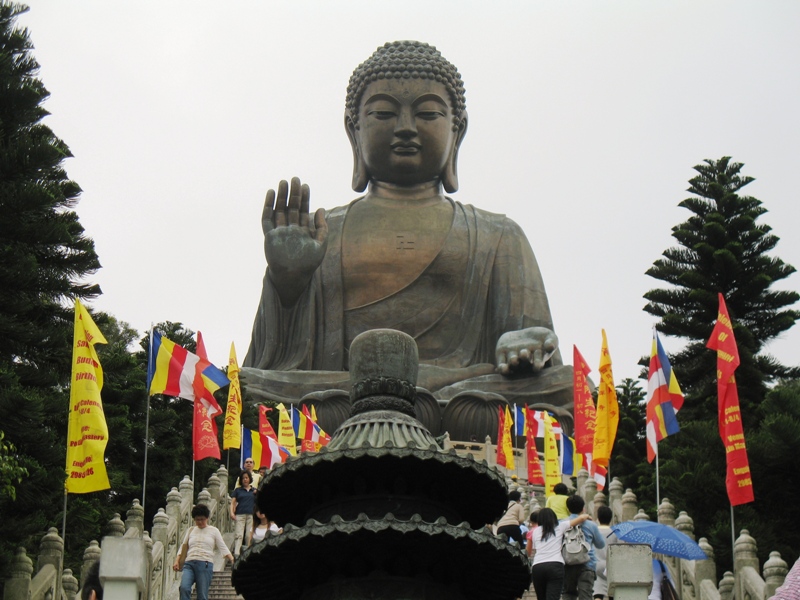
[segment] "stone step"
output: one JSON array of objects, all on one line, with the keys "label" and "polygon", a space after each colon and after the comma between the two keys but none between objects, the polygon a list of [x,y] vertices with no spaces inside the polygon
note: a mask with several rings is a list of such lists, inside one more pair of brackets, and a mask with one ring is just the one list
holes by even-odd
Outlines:
[{"label": "stone step", "polygon": [[[237,594],[231,583],[232,568],[230,564],[226,564],[224,570],[215,570],[209,590],[209,600],[238,600],[243,598]],[[196,600],[196,591],[193,591],[192,598]]]}]

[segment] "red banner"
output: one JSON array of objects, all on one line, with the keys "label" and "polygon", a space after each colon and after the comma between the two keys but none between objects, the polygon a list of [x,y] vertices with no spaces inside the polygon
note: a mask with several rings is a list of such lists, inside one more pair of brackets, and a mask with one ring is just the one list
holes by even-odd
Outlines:
[{"label": "red banner", "polygon": [[497,465],[506,467],[506,458],[505,453],[503,450],[505,423],[505,414],[502,406],[498,406],[498,428],[496,450],[497,448],[496,457]]},{"label": "red banner", "polygon": [[746,449],[737,388],[734,373],[740,362],[739,354],[727,308],[723,296],[719,293],[719,308],[717,321],[707,347],[717,351],[718,414],[720,435],[725,447],[727,467],[726,484],[729,500],[732,506],[736,506],[754,501],[753,487]]},{"label": "red banner", "polygon": [[263,404],[258,406],[259,412],[259,433],[267,437],[277,440],[277,435],[267,417],[267,413],[273,410]]},{"label": "red banner", "polygon": [[587,377],[591,370],[576,346],[573,346],[573,377],[574,399],[575,439],[577,452],[583,454],[592,453],[595,429],[596,411],[589,387]]},{"label": "red banner", "polygon": [[200,358],[196,370],[193,386],[195,394],[193,417],[193,457],[196,462],[208,457],[220,459],[221,455],[218,440],[218,430],[214,418],[222,412],[212,393],[205,385],[201,372],[209,363],[202,335],[198,330],[197,335],[197,354]]},{"label": "red banner", "polygon": [[[534,428],[529,426],[526,430],[526,443],[528,482],[532,485],[545,485],[545,480],[538,454],[535,441],[535,433]],[[530,424],[534,422],[534,416],[529,407],[525,406],[524,409],[526,422]]]}]

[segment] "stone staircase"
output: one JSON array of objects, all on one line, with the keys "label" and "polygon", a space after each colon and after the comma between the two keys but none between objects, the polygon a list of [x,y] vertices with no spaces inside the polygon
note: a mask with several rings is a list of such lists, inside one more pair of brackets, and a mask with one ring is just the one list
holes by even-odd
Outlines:
[{"label": "stone staircase", "polygon": [[[231,583],[232,566],[227,563],[223,570],[215,570],[211,583],[209,591],[209,600],[236,600],[243,598],[237,594]],[[196,593],[194,590],[191,598],[196,599]]]}]

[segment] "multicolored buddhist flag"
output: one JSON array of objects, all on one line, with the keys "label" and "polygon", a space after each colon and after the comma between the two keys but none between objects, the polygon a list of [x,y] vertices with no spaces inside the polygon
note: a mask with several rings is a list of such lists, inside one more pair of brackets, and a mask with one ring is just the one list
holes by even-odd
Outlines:
[{"label": "multicolored buddhist flag", "polygon": [[577,451],[581,453],[591,453],[593,448],[596,420],[596,411],[595,406],[588,383],[588,376],[591,370],[576,346],[573,345],[573,377],[575,432],[575,439]]},{"label": "multicolored buddhist flag", "polygon": [[289,455],[288,450],[280,446],[276,440],[267,437],[257,432],[243,427],[241,436],[242,440],[241,453],[241,457],[251,457],[254,462],[254,468],[257,470],[264,466],[271,468],[278,463],[284,462]]},{"label": "multicolored buddhist flag", "polygon": [[619,409],[613,377],[612,366],[605,329],[602,329],[602,345],[599,371],[600,377],[596,415],[596,423],[592,455],[595,463],[601,466],[608,467],[617,431],[619,419]]},{"label": "multicolored buddhist flag", "polygon": [[67,493],[87,493],[111,488],[103,458],[108,439],[108,430],[102,405],[101,392],[103,385],[103,372],[94,345],[98,343],[107,344],[106,340],[83,305],[76,299],[75,308],[70,399],[66,459],[66,477],[65,488]]},{"label": "multicolored buddhist flag", "polygon": [[583,463],[583,455],[576,450],[576,441],[569,436],[563,435],[561,441],[561,473],[568,476],[573,477],[577,476]]},{"label": "multicolored buddhist flag", "polygon": [[[313,415],[314,413],[309,411],[308,405],[302,405],[302,411],[307,420],[311,424],[310,439],[313,443],[313,451],[318,451],[322,446],[326,446],[331,440],[331,436],[326,433],[319,425]],[[314,406],[311,404],[311,411],[314,411]]]},{"label": "multicolored buddhist flag", "polygon": [[148,361],[148,371],[149,391],[150,395],[159,394],[183,398],[194,401],[195,397],[195,378],[199,376],[204,387],[211,393],[230,383],[225,374],[212,364],[161,335],[158,331],[153,330],[152,335],[151,351]]},{"label": "multicolored buddhist flag", "polygon": [[678,410],[682,407],[684,398],[674,372],[657,334],[654,328],[648,376],[648,386],[646,410],[646,433],[648,462],[652,462],[657,454],[657,444],[666,437],[680,431],[676,416]]},{"label": "multicolored buddhist flag", "polygon": [[239,378],[239,367],[234,344],[232,341],[230,349],[228,368],[228,376],[230,380],[223,430],[223,449],[237,448],[241,446],[242,442],[241,437],[241,423],[242,405],[241,384]]},{"label": "multicolored buddhist flag", "polygon": [[[532,428],[527,426],[526,437],[526,453],[528,472],[528,483],[534,485],[545,485],[545,480],[538,454],[535,440],[536,436]],[[529,407],[525,406],[524,410],[526,414],[526,421],[529,423],[534,422],[533,413]]]},{"label": "multicolored buddhist flag", "polygon": [[514,405],[514,435],[520,437],[526,435],[526,420],[524,407],[519,405]]},{"label": "multicolored buddhist flag", "polygon": [[719,307],[717,321],[706,347],[717,351],[718,418],[720,435],[725,448],[727,465],[726,486],[731,507],[755,501],[753,487],[744,437],[737,387],[734,373],[740,363],[739,355],[730,318],[723,295],[719,293]]}]

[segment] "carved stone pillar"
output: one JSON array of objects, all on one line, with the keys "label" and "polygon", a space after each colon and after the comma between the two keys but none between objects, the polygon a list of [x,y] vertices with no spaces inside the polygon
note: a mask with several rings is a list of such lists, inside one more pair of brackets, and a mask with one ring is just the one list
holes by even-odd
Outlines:
[{"label": "carved stone pillar", "polygon": [[599,507],[604,506],[608,506],[608,502],[606,496],[602,491],[598,491],[594,496],[593,501],[593,510],[592,514],[593,518],[597,519],[597,511]]},{"label": "carved stone pillar", "polygon": [[583,497],[586,504],[587,510],[591,515],[594,512],[591,503],[598,492],[597,482],[593,478],[589,478],[584,482],[583,486],[578,488]]},{"label": "carved stone pillar", "polygon": [[752,567],[759,573],[759,564],[757,556],[757,545],[755,539],[749,535],[749,530],[743,529],[734,543],[734,564],[735,586],[735,598],[744,598],[744,587],[741,581],[741,576],[742,570],[746,567]]},{"label": "carved stone pillar", "polygon": [[492,466],[496,466],[496,447],[493,447],[491,440],[491,436],[487,435],[484,442],[485,444],[485,459],[488,465]]},{"label": "carved stone pillar", "polygon": [[613,508],[613,503],[616,501],[621,501],[623,494],[623,485],[621,481],[618,477],[614,477],[609,485],[609,503]]},{"label": "carved stone pillar", "polygon": [[675,521],[675,528],[682,532],[693,540],[695,540],[694,526],[693,519],[688,515],[686,511],[681,511],[679,515]]},{"label": "carved stone pillar", "polygon": [[696,561],[695,566],[695,575],[697,588],[696,591],[698,595],[701,582],[705,580],[709,580],[716,586],[716,571],[715,558],[713,549],[706,538],[701,538],[698,543],[699,547],[706,553],[707,560]]},{"label": "carved stone pillar", "polygon": [[212,474],[209,478],[207,484],[207,489],[211,495],[212,499],[219,501],[220,495],[220,481],[216,474]]},{"label": "carved stone pillar", "polygon": [[181,504],[182,496],[176,487],[173,487],[167,495],[166,500],[167,504],[166,507],[166,514],[169,519],[173,519],[179,525],[181,521]]},{"label": "carved stone pillar", "polygon": [[622,522],[633,520],[638,510],[638,499],[629,487],[621,498],[622,514],[619,521]]},{"label": "carved stone pillar", "polygon": [[[589,478],[589,472],[585,469],[581,468],[578,473],[576,479],[576,484],[578,492],[581,493],[583,492],[585,484]],[[587,505],[592,498],[587,497],[583,497]]]},{"label": "carved stone pillar", "polygon": [[216,471],[216,475],[220,482],[220,492],[221,496],[225,496],[229,490],[229,475],[227,470],[225,466],[221,465]]},{"label": "carved stone pillar", "polygon": [[79,590],[79,585],[78,580],[74,577],[71,569],[64,569],[61,580],[62,586],[66,600],[75,600],[77,594]]},{"label": "carved stone pillar", "polygon": [[665,525],[671,526],[675,526],[675,507],[670,502],[668,498],[663,498],[658,508],[657,513],[658,522]]},{"label": "carved stone pillar", "polygon": [[80,587],[82,588],[85,583],[89,570],[96,561],[100,560],[101,554],[101,550],[97,540],[92,540],[84,551],[83,558],[83,563],[81,569]]},{"label": "carved stone pillar", "polygon": [[115,513],[110,521],[108,522],[106,530],[109,537],[123,537],[125,530],[125,524],[123,523],[119,514]]},{"label": "carved stone pillar", "polygon": [[131,537],[127,538],[105,537],[102,543],[103,557],[101,561],[99,575],[105,597],[117,600],[139,600],[146,591],[147,575],[147,549],[145,540]]},{"label": "carved stone pillar", "polygon": [[16,600],[20,598],[27,599],[30,594],[31,578],[33,571],[33,565],[32,560],[28,557],[24,547],[18,547],[15,555],[12,559],[8,567],[7,576],[4,587],[4,600]]},{"label": "carved stone pillar", "polygon": [[642,509],[639,509],[637,513],[633,518],[633,520],[638,521],[649,521],[650,519],[646,512]]},{"label": "carved stone pillar", "polygon": [[[61,573],[63,569],[63,559],[64,543],[62,539],[58,534],[58,530],[53,526],[42,539],[40,545],[39,554],[37,562],[37,571],[42,569],[46,564],[50,564],[54,566],[57,573]],[[61,580],[57,576],[56,581],[55,597],[58,598],[61,594]]]},{"label": "carved stone pillar", "polygon": [[774,595],[776,590],[783,584],[788,572],[788,565],[781,557],[780,553],[776,551],[771,551],[769,559],[764,563],[763,574],[766,585],[765,590],[765,598],[769,598]]},{"label": "carved stone pillar", "polygon": [[652,554],[650,546],[645,544],[613,544],[608,547],[607,573],[608,577],[608,595],[613,597],[617,600],[647,600],[653,582]]},{"label": "carved stone pillar", "polygon": [[720,581],[719,586],[720,600],[732,600],[733,592],[735,584],[735,579],[733,573],[729,571],[726,571],[723,576],[722,580]]},{"label": "carved stone pillar", "polygon": [[126,530],[135,529],[140,537],[144,530],[144,510],[138,499],[134,499],[131,508],[127,511],[125,524]]},{"label": "carved stone pillar", "polygon": [[192,481],[187,474],[179,484],[179,490],[181,495],[183,499],[188,501],[190,504],[193,502],[194,490],[194,485]]}]

